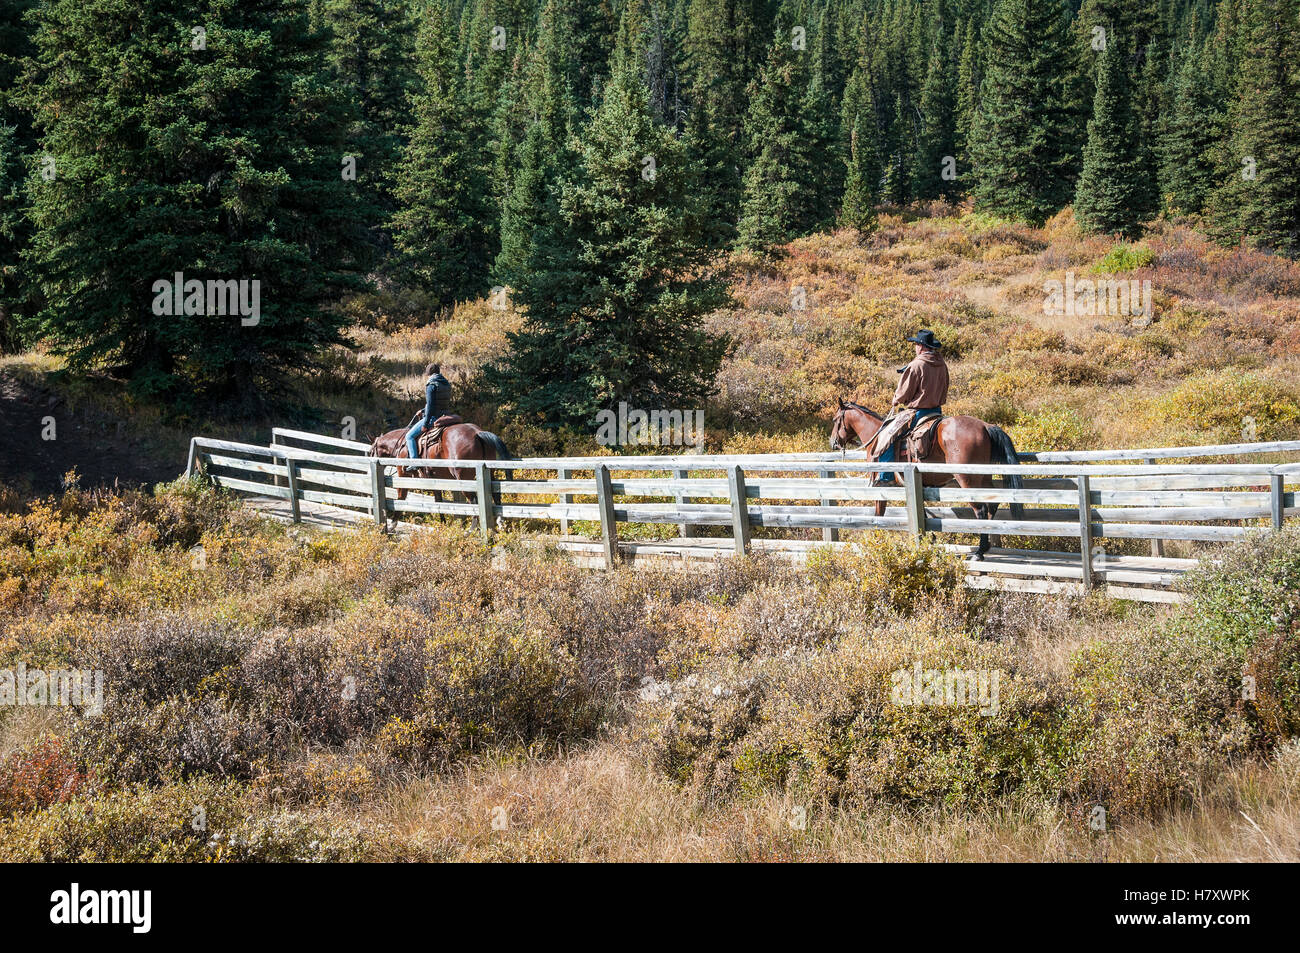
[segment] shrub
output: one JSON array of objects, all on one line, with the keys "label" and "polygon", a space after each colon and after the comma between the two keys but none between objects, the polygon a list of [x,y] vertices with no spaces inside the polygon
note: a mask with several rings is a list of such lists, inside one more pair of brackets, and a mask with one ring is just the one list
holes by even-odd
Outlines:
[{"label": "shrub", "polygon": [[205,774],[238,779],[253,778],[256,766],[271,754],[271,740],[265,728],[242,708],[219,697],[171,697],[157,705],[149,705],[138,696],[111,699],[101,715],[78,720],[66,743],[67,754],[77,763],[93,770],[97,779],[109,786],[123,786],[138,782],[162,782]]},{"label": "shrub", "polygon": [[1300,394],[1258,373],[1243,373],[1233,369],[1196,375],[1152,403],[1149,415],[1153,420],[1175,420],[1191,422],[1199,432],[1213,432],[1230,441],[1287,439],[1295,436],[1300,425]]},{"label": "shrub", "polygon": [[17,813],[39,810],[53,804],[69,800],[74,797],[87,785],[88,777],[64,754],[60,738],[47,736],[21,750],[14,752],[0,763],[0,818]]},{"label": "shrub", "polygon": [[1059,408],[1021,413],[1009,432],[1017,449],[1024,451],[1069,450],[1088,449],[1096,445],[1099,435],[1091,423],[1072,409]]},{"label": "shrub", "polygon": [[[651,713],[651,752],[658,769],[705,795],[752,794],[775,787],[810,800],[911,803],[939,800],[963,804],[1027,785],[1044,786],[1047,766],[1057,763],[1062,726],[1049,691],[1006,647],[900,626],[847,637],[820,650],[796,651],[747,663],[724,660],[672,686],[671,692],[645,704]],[[997,705],[899,705],[892,696],[897,672],[912,674],[918,661],[923,669],[942,672],[957,669],[997,672]]]},{"label": "shrub", "polygon": [[22,815],[0,823],[0,862],[80,862],[128,863],[149,862],[307,862],[352,861],[361,858],[366,842],[357,830],[337,826],[323,827],[307,816],[294,814],[250,815],[250,806],[237,785],[211,780],[197,780],[155,788],[141,786],[106,793],[96,798],[55,804],[37,813]]},{"label": "shrub", "polygon": [[1144,246],[1138,245],[1118,244],[1111,248],[1093,269],[1094,273],[1122,273],[1148,267],[1154,263],[1156,255],[1152,250]]},{"label": "shrub", "polygon": [[940,542],[929,536],[919,540],[902,533],[874,533],[864,542],[845,549],[818,549],[809,554],[807,566],[811,582],[832,602],[845,599],[856,605],[867,607],[884,607],[900,612],[909,612],[932,597],[954,593],[964,595],[963,581],[965,570],[960,557],[948,551]]},{"label": "shrub", "polygon": [[252,642],[252,635],[222,623],[215,623],[176,613],[161,613],[136,622],[112,624],[86,655],[82,668],[103,671],[109,696],[137,695],[146,704],[156,704],[170,697],[185,694],[201,694],[205,681],[240,662]]}]

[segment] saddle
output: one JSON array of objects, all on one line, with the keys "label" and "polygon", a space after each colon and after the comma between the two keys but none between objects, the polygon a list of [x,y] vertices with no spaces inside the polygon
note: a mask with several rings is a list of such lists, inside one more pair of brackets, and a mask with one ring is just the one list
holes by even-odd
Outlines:
[{"label": "saddle", "polygon": [[437,418],[418,438],[418,447],[422,458],[433,458],[440,441],[443,431],[448,427],[463,423],[462,419],[459,415],[451,414],[446,414]]},{"label": "saddle", "polygon": [[944,418],[940,413],[925,418],[910,431],[906,438],[905,447],[907,457],[913,461],[922,461],[928,458],[933,449],[934,443],[937,433],[937,428]]}]

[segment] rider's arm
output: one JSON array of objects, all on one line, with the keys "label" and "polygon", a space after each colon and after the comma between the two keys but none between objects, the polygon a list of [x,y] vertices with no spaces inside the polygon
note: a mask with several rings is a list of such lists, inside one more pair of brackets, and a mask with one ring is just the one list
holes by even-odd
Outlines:
[{"label": "rider's arm", "polygon": [[905,370],[899,382],[893,400],[894,406],[906,405],[917,396],[920,388],[920,373],[915,364],[911,364]]},{"label": "rider's arm", "polygon": [[431,424],[435,418],[434,411],[434,406],[436,389],[434,384],[428,383],[426,386],[426,402],[424,414],[424,418],[427,424]]}]

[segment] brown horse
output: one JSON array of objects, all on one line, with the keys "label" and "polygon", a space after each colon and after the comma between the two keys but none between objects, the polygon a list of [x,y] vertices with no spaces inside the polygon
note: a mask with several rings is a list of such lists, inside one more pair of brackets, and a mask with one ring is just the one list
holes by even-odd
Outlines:
[{"label": "brown horse", "polygon": [[[1003,429],[970,416],[944,417],[937,427],[932,452],[921,463],[982,464],[1018,464],[1018,458],[1011,439]],[[845,450],[855,438],[863,446],[869,445],[886,419],[860,404],[841,400],[832,424],[830,444],[832,450]],[[955,481],[961,488],[985,488],[992,485],[990,474],[923,473],[922,486],[942,486]],[[972,503],[977,518],[993,520],[999,503]],[[981,533],[976,558],[982,558],[990,548],[989,535]],[[881,500],[875,503],[877,517],[884,514],[887,501]],[[1010,486],[1018,488],[1022,485],[1019,476],[1010,476]],[[904,447],[897,462],[911,462]]]},{"label": "brown horse", "polygon": [[[477,460],[516,460],[500,437],[471,423],[457,423],[443,428],[437,447],[431,446],[432,432],[423,432],[417,442],[422,460],[464,461]],[[407,428],[399,428],[385,433],[374,439],[367,453],[367,457],[390,458],[405,458],[409,456],[406,440]],[[474,467],[436,466],[401,466],[396,469],[399,476],[412,475],[423,478],[473,481],[475,474]],[[403,501],[406,496],[406,488],[398,488],[396,498]],[[434,490],[432,494],[436,502],[442,502],[442,491]],[[458,493],[463,502],[466,496]]]}]

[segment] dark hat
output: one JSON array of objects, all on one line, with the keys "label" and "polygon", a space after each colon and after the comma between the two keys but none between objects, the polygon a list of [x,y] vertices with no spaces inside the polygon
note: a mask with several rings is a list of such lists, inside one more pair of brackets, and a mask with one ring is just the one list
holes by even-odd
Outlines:
[{"label": "dark hat", "polygon": [[907,341],[918,344],[928,348],[937,350],[941,348],[941,344],[937,341],[932,331],[926,329],[922,329],[913,337],[906,338]]}]

